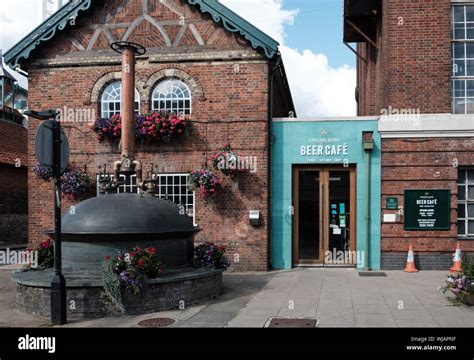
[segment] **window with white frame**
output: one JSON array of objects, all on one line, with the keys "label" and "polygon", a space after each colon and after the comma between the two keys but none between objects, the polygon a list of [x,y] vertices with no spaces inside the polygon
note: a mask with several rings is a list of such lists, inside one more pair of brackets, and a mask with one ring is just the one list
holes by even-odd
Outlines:
[{"label": "window with white frame", "polygon": [[[120,114],[121,110],[121,81],[116,81],[109,84],[104,90],[102,94],[101,101],[101,114],[102,118],[109,118],[116,114]],[[140,96],[136,88],[135,90],[135,114],[138,115],[140,111]]]},{"label": "window with white frame", "polygon": [[191,108],[192,98],[191,91],[185,83],[175,78],[167,78],[157,84],[152,94],[152,111],[167,111],[185,115],[191,115]]},{"label": "window with white frame", "polygon": [[454,114],[474,114],[474,5],[452,5],[452,99],[452,110]]},{"label": "window with white frame", "polygon": [[175,204],[184,206],[187,214],[189,216],[193,219],[194,224],[196,225],[195,216],[195,192],[189,191],[188,186],[190,175],[186,173],[184,174],[158,174],[157,192],[156,196],[160,198],[167,199],[173,201]]},{"label": "window with white frame", "polygon": [[458,176],[458,221],[457,225],[458,231],[458,236],[463,237],[474,237],[474,168],[470,169],[459,169]]},{"label": "window with white frame", "polygon": [[[189,191],[188,187],[188,183],[190,175],[186,173],[181,173],[177,174],[159,174],[158,177],[157,191],[156,196],[162,199],[166,199],[174,202],[175,204],[184,206],[185,209],[188,216],[192,218],[194,225],[196,225],[195,216],[195,192]],[[124,183],[119,186],[116,193],[138,193],[138,188],[136,184],[136,174],[128,177],[124,175],[120,175],[120,181]],[[99,186],[99,175],[97,178],[97,193],[100,197]],[[113,180],[113,175],[110,176]]]}]

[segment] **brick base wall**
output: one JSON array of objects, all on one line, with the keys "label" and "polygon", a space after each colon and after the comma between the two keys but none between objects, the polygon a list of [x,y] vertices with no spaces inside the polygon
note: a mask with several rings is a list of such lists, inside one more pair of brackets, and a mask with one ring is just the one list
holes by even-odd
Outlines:
[{"label": "brick base wall", "polygon": [[[423,253],[414,255],[415,261],[415,265],[418,270],[448,270],[453,264],[453,253]],[[381,259],[381,270],[402,270],[405,268],[407,259],[407,252],[382,252]]]}]

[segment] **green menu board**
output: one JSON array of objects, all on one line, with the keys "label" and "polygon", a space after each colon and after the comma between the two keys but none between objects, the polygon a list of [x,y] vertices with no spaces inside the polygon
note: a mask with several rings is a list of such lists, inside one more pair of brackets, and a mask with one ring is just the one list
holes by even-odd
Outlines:
[{"label": "green menu board", "polygon": [[450,230],[451,194],[450,190],[405,190],[404,201],[404,226],[405,230]]}]

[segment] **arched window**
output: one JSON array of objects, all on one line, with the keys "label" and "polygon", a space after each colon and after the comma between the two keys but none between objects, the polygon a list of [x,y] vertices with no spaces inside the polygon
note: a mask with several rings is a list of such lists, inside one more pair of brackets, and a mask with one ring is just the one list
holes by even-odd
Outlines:
[{"label": "arched window", "polygon": [[[119,114],[121,110],[121,81],[116,81],[109,84],[104,90],[102,94],[101,101],[101,116],[104,118],[109,118],[116,114]],[[140,111],[140,96],[137,90],[135,88],[135,114],[138,115]]]},{"label": "arched window", "polygon": [[185,83],[175,78],[168,78],[158,83],[152,94],[152,111],[168,111],[186,115],[191,115],[191,103],[192,99],[191,92]]}]

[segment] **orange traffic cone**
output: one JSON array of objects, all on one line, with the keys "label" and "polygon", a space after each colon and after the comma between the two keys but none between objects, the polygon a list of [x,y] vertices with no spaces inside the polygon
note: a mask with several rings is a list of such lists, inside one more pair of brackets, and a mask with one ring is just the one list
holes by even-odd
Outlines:
[{"label": "orange traffic cone", "polygon": [[453,267],[450,268],[450,272],[454,273],[461,272],[462,270],[461,251],[460,242],[457,242],[456,250],[453,261]]},{"label": "orange traffic cone", "polygon": [[412,247],[412,245],[410,245],[408,253],[406,268],[402,271],[411,273],[415,272],[419,272],[418,271],[415,266],[414,261],[414,255]]}]

